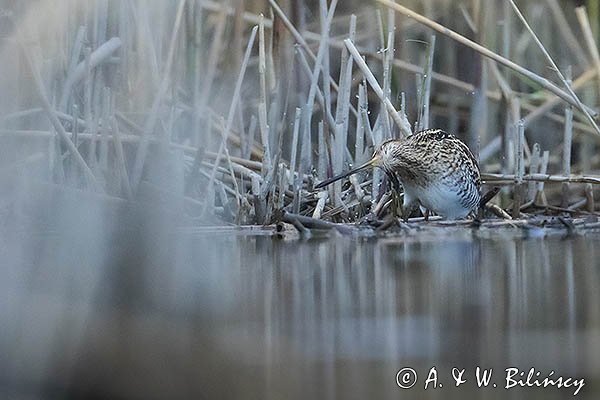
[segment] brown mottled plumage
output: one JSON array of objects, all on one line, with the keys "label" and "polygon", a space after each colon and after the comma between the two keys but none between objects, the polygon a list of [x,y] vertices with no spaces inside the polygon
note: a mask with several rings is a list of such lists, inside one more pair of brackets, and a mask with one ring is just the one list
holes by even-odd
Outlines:
[{"label": "brown mottled plumage", "polygon": [[397,187],[400,182],[404,189],[403,209],[408,210],[418,204],[448,219],[464,218],[479,206],[481,181],[478,164],[468,147],[458,137],[438,129],[428,129],[398,140],[388,140],[377,149],[369,162],[347,172],[319,183],[316,187],[319,188],[369,167],[380,167]]}]

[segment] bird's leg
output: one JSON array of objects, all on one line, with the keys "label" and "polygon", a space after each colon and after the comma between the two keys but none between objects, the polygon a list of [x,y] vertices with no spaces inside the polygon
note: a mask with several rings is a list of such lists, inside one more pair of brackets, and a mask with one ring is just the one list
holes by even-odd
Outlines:
[{"label": "bird's leg", "polygon": [[401,185],[396,174],[389,172],[391,173],[386,173],[387,177],[391,184],[392,196],[393,196],[392,207],[392,212],[393,218],[400,216],[402,208],[400,201],[400,193]]},{"label": "bird's leg", "polygon": [[402,208],[402,218],[404,222],[408,222],[409,217],[411,216],[414,211],[415,211],[419,204],[417,201],[411,200],[408,202],[406,201],[407,195],[405,191],[404,196],[405,196],[404,201]]},{"label": "bird's leg", "polygon": [[405,189],[402,207],[402,218],[404,222],[407,222],[410,216],[413,212],[418,206],[418,204],[419,204],[417,200],[412,198],[412,197]]},{"label": "bird's leg", "polygon": [[428,221],[429,219],[430,212],[429,209],[425,209],[424,216],[424,221]]},{"label": "bird's leg", "polygon": [[403,215],[402,213],[403,211],[402,205],[399,193],[394,191],[393,195],[393,199],[392,208],[393,217],[396,218]]}]

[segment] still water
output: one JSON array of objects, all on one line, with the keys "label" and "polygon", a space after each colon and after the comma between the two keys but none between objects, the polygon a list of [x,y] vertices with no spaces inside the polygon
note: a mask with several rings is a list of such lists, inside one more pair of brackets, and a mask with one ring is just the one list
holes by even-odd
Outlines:
[{"label": "still water", "polygon": [[[67,230],[1,236],[0,323],[0,398],[26,399],[51,398],[170,399],[409,399],[557,399],[572,398],[577,380],[586,382],[575,398],[596,399],[600,396],[600,236],[528,238],[498,231],[485,234],[468,229],[433,235],[403,235],[393,238],[370,239],[333,234],[323,239],[291,241],[231,232],[213,233],[175,230],[165,234],[149,230],[114,232],[99,239],[97,235]],[[507,368],[516,368],[514,378],[524,380],[532,367],[534,378],[571,379],[569,388],[506,388]],[[400,389],[396,380],[399,369],[413,368],[418,380],[411,389]],[[476,368],[494,369],[487,388],[477,388]],[[411,378],[400,374],[397,379],[404,385]],[[453,375],[466,382],[457,387]]]}]

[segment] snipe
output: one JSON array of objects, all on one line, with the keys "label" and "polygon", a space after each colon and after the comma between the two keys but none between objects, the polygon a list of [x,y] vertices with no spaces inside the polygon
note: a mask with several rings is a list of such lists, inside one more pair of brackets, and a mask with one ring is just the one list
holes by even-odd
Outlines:
[{"label": "snipe", "polygon": [[458,219],[466,217],[480,205],[480,187],[481,183],[479,166],[469,148],[458,137],[438,129],[427,129],[413,134],[403,139],[386,141],[376,150],[371,160],[358,167],[319,183],[315,188],[320,188],[370,167],[378,167],[383,169],[397,191],[400,183],[404,189],[403,212],[405,218],[418,204],[447,219]]}]

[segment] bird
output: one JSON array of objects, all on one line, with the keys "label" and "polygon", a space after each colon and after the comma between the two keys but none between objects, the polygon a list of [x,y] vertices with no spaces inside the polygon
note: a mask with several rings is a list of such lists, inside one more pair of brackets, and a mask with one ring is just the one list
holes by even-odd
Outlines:
[{"label": "bird", "polygon": [[382,168],[392,183],[393,189],[397,193],[401,184],[404,192],[402,208],[405,221],[416,206],[421,206],[448,220],[452,220],[465,218],[479,207],[481,196],[480,192],[481,180],[479,165],[467,145],[456,136],[441,129],[426,129],[400,139],[391,139],[384,142],[378,147],[370,160],[359,166],[317,184],[314,188],[319,189],[346,177],[372,167]]}]

